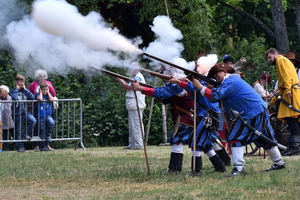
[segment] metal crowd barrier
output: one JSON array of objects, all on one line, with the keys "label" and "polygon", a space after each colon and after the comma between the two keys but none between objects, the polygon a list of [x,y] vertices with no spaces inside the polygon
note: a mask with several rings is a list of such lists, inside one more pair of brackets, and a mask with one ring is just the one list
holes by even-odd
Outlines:
[{"label": "metal crowd barrier", "polygon": [[[51,141],[67,141],[74,140],[78,142],[75,145],[75,151],[79,144],[85,150],[83,143],[82,124],[82,100],[78,98],[76,99],[58,99],[51,103],[51,107],[52,117],[55,123],[51,135]],[[1,110],[1,133],[3,133],[4,121],[3,122],[4,114],[3,112],[5,108],[4,104],[11,105],[11,112],[12,116],[17,114],[15,112],[20,112],[23,106],[27,107],[27,111],[31,113],[36,118],[37,122],[34,128],[29,132],[27,130],[28,125],[28,121],[25,119],[21,127],[22,118],[19,116],[20,124],[20,131],[19,135],[18,135],[20,139],[16,140],[16,131],[15,127],[12,132],[7,131],[7,140],[3,140],[3,136],[0,141],[4,143],[21,142],[39,142],[46,141],[46,139],[41,139],[40,124],[41,117],[35,115],[37,112],[41,112],[39,104],[42,103],[47,103],[48,101],[39,102],[36,100],[20,100],[16,101],[8,100],[0,100]],[[24,116],[27,120],[28,115],[26,111]],[[56,110],[54,107],[55,103],[59,106]],[[26,135],[27,136],[31,137],[31,140],[26,139]],[[44,136],[45,132],[46,128],[44,128]],[[44,114],[46,112],[44,109]],[[11,118],[14,120],[14,117]],[[10,106],[6,106],[7,108]],[[45,125],[45,117],[44,120]]]}]

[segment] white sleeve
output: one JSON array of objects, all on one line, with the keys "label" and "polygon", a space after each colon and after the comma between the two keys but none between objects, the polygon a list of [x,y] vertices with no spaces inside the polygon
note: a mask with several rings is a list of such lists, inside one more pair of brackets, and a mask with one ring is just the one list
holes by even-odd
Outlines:
[{"label": "white sleeve", "polygon": [[266,97],[266,92],[263,87],[259,84],[258,83],[254,85],[254,90],[262,97]]},{"label": "white sleeve", "polygon": [[203,87],[203,88],[200,92],[203,97],[205,94],[206,87]]}]

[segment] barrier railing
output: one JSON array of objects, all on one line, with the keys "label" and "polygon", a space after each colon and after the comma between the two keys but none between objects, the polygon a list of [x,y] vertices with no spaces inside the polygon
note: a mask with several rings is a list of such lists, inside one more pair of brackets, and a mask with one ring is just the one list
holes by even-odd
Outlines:
[{"label": "barrier railing", "polygon": [[[83,143],[82,124],[82,101],[79,99],[58,99],[51,103],[47,101],[38,102],[37,100],[20,100],[16,101],[8,100],[0,100],[1,110],[1,134],[6,127],[7,119],[10,113],[14,122],[14,129],[12,131],[6,130],[6,140],[1,139],[0,142],[6,143],[19,142],[41,142],[46,141],[47,128],[46,125],[46,116],[50,114],[55,123],[52,131],[50,134],[51,141],[61,141],[76,140],[75,149],[80,145],[85,150]],[[30,114],[35,118],[36,122],[35,127],[32,127],[32,122]],[[16,124],[18,128],[15,128]],[[41,130],[44,125],[44,128]]]}]

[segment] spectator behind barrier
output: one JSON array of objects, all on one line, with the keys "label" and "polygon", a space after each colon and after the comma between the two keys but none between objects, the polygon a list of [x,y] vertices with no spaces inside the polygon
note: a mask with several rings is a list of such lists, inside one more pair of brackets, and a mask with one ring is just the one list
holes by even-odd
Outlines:
[{"label": "spectator behind barrier", "polygon": [[[12,103],[10,102],[6,103],[2,103],[1,115],[2,131],[2,138],[3,140],[7,140],[11,134],[12,135],[13,135],[14,127],[14,123],[11,114],[12,113],[11,111]],[[5,85],[1,85],[0,88],[0,99],[3,100],[12,100],[8,93],[9,93],[9,88]],[[6,147],[6,143],[3,143],[3,147],[2,150],[4,151]]]},{"label": "spectator behind barrier", "polygon": [[[49,90],[52,96],[55,97],[56,95],[56,93],[51,82],[49,81],[47,81],[48,75],[46,71],[41,69],[35,71],[35,76],[34,74],[35,81],[31,83],[29,87],[29,91],[34,95],[38,94],[40,89],[40,84],[43,83],[47,83],[49,86]],[[39,148],[39,144],[40,143],[36,142],[35,143],[34,151],[40,151]],[[38,127],[35,127],[34,132],[34,136],[38,136]],[[49,147],[49,150],[53,149],[47,143],[46,147]]]},{"label": "spectator behind barrier", "polygon": [[38,93],[34,96],[40,102],[36,104],[35,105],[35,110],[36,118],[38,122],[39,126],[40,138],[42,139],[46,139],[46,142],[39,142],[39,146],[41,149],[41,151],[53,151],[54,149],[50,147],[51,137],[51,133],[55,124],[55,123],[52,117],[53,109],[53,103],[52,103],[54,99],[50,92],[49,91],[49,85],[45,82],[40,84],[40,88]]},{"label": "spectator behind barrier", "polygon": [[[27,101],[26,103],[22,103],[14,102],[12,106],[12,116],[14,121],[15,129],[15,140],[26,139],[30,141],[32,139],[29,135],[34,127],[36,123],[36,119],[34,117],[28,110]],[[24,76],[18,74],[15,79],[16,87],[12,89],[10,93],[12,100],[18,101],[21,100],[34,100],[34,95],[27,89],[26,89]],[[17,150],[19,152],[25,152],[24,144],[21,142],[16,142]],[[26,122],[25,133],[23,132],[21,136],[21,127],[25,120]]]}]

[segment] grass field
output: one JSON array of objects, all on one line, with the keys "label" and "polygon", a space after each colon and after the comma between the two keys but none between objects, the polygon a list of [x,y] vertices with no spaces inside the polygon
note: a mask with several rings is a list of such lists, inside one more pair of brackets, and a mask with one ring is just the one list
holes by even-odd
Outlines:
[{"label": "grass field", "polygon": [[265,172],[272,164],[269,158],[265,159],[261,156],[245,157],[246,163],[245,168],[246,174],[238,177],[226,178],[225,175],[231,172],[232,167],[227,167],[227,173],[211,173],[213,169],[207,157],[203,156],[203,168],[201,177],[189,177],[191,162],[191,151],[185,147],[184,156],[184,164],[182,173],[178,175],[164,175],[169,163],[170,147],[166,146],[148,146],[147,150],[150,172],[149,176],[143,150],[124,150],[120,147],[94,148],[85,150],[77,149],[57,150],[53,152],[38,152],[28,151],[24,153],[19,153],[14,151],[1,153],[0,172],[0,199],[30,199],[34,200],[39,199],[129,199],[227,199],[300,199],[300,163],[299,156],[285,157],[287,168],[279,171]]}]

